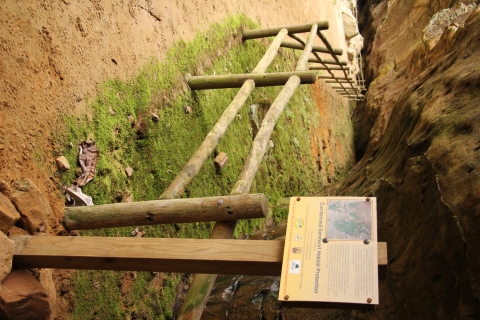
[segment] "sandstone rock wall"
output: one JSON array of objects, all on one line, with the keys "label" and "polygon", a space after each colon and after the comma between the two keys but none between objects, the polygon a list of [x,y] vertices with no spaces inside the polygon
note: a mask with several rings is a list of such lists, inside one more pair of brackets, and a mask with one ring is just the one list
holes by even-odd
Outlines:
[{"label": "sandstone rock wall", "polygon": [[354,117],[356,128],[356,151],[360,161],[336,189],[337,195],[369,195],[378,197],[379,240],[388,242],[390,271],[388,280],[381,283],[380,308],[375,312],[367,314],[364,318],[419,319],[467,319],[479,317],[480,247],[480,181],[479,177],[480,151],[480,109],[478,105],[480,93],[480,9],[471,11],[453,25],[446,25],[439,36],[424,41],[424,30],[435,13],[450,6],[450,1],[369,1],[363,6],[362,32],[367,41],[367,76],[370,83],[366,101],[359,106]]}]

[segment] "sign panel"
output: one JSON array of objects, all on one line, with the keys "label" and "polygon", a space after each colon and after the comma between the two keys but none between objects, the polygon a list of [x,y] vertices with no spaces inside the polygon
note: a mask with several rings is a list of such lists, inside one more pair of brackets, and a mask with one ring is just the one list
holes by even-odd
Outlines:
[{"label": "sign panel", "polygon": [[378,251],[376,198],[354,197],[301,197],[290,199],[290,204],[279,294],[279,302],[319,302],[340,303],[374,305],[379,303],[378,290]]}]

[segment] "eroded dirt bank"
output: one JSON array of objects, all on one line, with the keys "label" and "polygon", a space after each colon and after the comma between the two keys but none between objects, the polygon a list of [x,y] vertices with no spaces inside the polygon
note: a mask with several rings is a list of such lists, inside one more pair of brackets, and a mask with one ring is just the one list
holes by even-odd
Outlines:
[{"label": "eroded dirt bank", "polygon": [[[65,146],[57,145],[55,137],[61,129],[61,123],[57,122],[58,116],[64,113],[82,115],[103,81],[114,78],[123,80],[132,78],[151,57],[164,59],[169,48],[178,40],[191,40],[197,32],[206,30],[212,23],[220,21],[229,15],[242,13],[266,27],[296,24],[320,20],[329,20],[332,16],[319,1],[305,1],[300,5],[294,5],[289,1],[282,0],[270,1],[180,1],[172,2],[144,0],[125,1],[121,0],[63,1],[42,0],[38,1],[3,1],[0,5],[2,16],[0,23],[0,169],[0,179],[8,184],[22,177],[28,177],[35,183],[51,205],[53,212],[47,224],[46,232],[54,236],[61,233],[64,201],[58,195],[57,187],[48,179],[57,169],[55,158]],[[62,281],[70,276],[62,271],[43,270],[39,276],[52,299],[54,317],[61,317],[71,311],[71,294],[61,294]],[[337,28],[331,28],[327,33],[333,45],[337,47]],[[336,173],[335,168],[328,168],[333,178]],[[322,145],[332,154],[327,141]],[[52,283],[52,273],[57,282]],[[340,147],[332,146],[338,151]]]}]

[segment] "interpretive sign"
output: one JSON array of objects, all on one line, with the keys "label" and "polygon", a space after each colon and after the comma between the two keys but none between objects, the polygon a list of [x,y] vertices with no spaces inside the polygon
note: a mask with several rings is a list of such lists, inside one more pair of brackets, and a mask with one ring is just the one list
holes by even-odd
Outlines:
[{"label": "interpretive sign", "polygon": [[290,204],[279,294],[279,300],[282,304],[294,306],[330,307],[361,308],[370,308],[379,303],[378,286],[378,252],[376,198],[354,197],[299,197],[290,199]]}]

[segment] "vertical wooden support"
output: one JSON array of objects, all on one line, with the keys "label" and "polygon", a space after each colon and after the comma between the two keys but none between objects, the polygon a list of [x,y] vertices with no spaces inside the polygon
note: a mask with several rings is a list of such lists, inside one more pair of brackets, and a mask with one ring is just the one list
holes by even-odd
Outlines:
[{"label": "vertical wooden support", "polygon": [[[230,194],[234,195],[245,194],[249,193],[254,176],[267,149],[270,136],[277,121],[291,97],[300,83],[300,79],[296,76],[292,76],[274,101],[262,122],[260,129],[256,136],[251,149],[238,180]],[[194,277],[179,314],[179,320],[187,320],[200,319],[208,297],[216,279],[216,275],[204,274],[196,274]],[[237,221],[229,221],[227,222],[217,222],[212,231],[210,239],[228,239],[232,237],[237,223]],[[296,67],[296,71],[302,71],[306,70],[308,58],[311,52],[318,26],[313,24],[304,49]]]},{"label": "vertical wooden support", "polygon": [[[162,194],[159,199],[171,199],[180,197],[183,193],[186,187],[198,173],[208,157],[213,151],[228,127],[255,87],[255,83],[251,80],[247,80],[242,86],[234,99],[230,104],[197,150],[189,160],[183,169],[179,172],[174,180]],[[251,73],[261,73],[265,72],[277,53],[281,43],[288,33],[287,29],[282,29],[272,43],[264,56]]]}]

